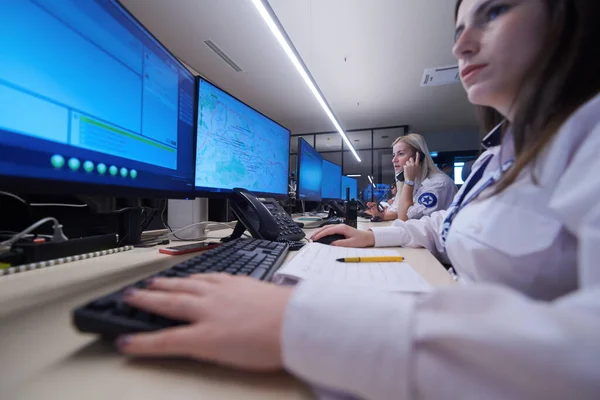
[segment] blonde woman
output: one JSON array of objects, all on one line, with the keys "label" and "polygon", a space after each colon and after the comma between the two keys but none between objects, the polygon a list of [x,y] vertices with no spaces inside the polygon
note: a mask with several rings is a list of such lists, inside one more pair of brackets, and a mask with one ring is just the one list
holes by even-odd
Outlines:
[{"label": "blonde woman", "polygon": [[374,202],[369,209],[370,215],[379,216],[384,220],[393,220],[398,219],[404,221],[411,219],[418,219],[429,215],[435,211],[448,209],[458,189],[451,178],[436,167],[429,153],[428,147],[423,136],[414,133],[396,139],[392,145],[393,153],[392,161],[397,179],[398,193],[392,207],[388,207],[381,213]]}]

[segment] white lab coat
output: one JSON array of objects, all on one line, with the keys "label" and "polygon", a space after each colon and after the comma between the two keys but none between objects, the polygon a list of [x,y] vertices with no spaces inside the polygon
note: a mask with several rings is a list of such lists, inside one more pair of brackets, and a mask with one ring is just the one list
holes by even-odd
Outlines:
[{"label": "white lab coat", "polygon": [[[484,283],[446,287],[423,295],[395,294],[311,281],[301,283],[295,290],[285,313],[282,334],[282,354],[286,369],[316,386],[329,388],[367,399],[538,399],[600,399],[600,179],[596,176],[600,170],[600,100],[598,96],[577,112],[563,127],[538,164],[539,188],[531,184],[526,174],[502,196],[479,201],[462,210],[463,222],[456,219],[448,237],[448,255],[466,265],[460,271],[480,271],[486,279],[515,286],[518,290],[506,286]],[[396,228],[404,240],[414,245],[426,242],[417,235],[427,236],[428,249],[439,249],[435,214],[431,220]],[[499,220],[499,215],[482,215],[479,207],[491,212],[491,201],[499,201],[499,208],[510,204],[521,220],[510,219],[522,232]],[[480,227],[478,243],[467,227],[482,223],[482,217],[501,224],[495,232]],[[552,261],[547,254],[560,257],[560,263],[550,262],[548,271],[522,263],[520,256],[534,264]],[[516,280],[509,275],[517,273],[521,276],[531,274],[528,279]],[[549,301],[533,300],[532,296],[555,299]],[[495,277],[485,270],[487,266],[496,271]],[[498,268],[503,259],[505,274]],[[536,290],[535,281],[546,290]],[[475,254],[459,254],[466,249]],[[510,229],[503,236],[500,229]],[[503,217],[513,218],[508,211]]]},{"label": "white lab coat", "polygon": [[[422,182],[416,182],[413,192],[413,205],[408,208],[407,213],[408,219],[419,219],[425,216],[430,215],[436,211],[448,209],[457,191],[457,187],[450,177],[443,173],[432,173]],[[397,212],[401,195],[397,195],[391,209]],[[402,190],[403,182],[397,182],[399,194]]]},{"label": "white lab coat", "polygon": [[[486,190],[457,213],[448,233],[445,252],[440,239],[440,229],[447,212],[436,212],[419,220],[395,221],[391,227],[373,228],[376,246],[426,247],[443,261],[450,262],[465,281],[484,281],[502,283],[537,299],[550,300],[574,290],[577,285],[576,259],[579,240],[579,229],[587,212],[600,201],[600,156],[600,135],[594,129],[598,124],[600,113],[600,94],[580,108],[565,124],[538,161],[534,173],[539,184],[534,184],[530,170],[524,172],[516,182],[499,195],[490,196],[494,186]],[[509,134],[502,145],[489,148],[473,166],[471,177],[490,153],[494,155],[480,181],[467,195],[466,200],[492,175],[497,172],[504,161],[514,156],[512,138]]]}]

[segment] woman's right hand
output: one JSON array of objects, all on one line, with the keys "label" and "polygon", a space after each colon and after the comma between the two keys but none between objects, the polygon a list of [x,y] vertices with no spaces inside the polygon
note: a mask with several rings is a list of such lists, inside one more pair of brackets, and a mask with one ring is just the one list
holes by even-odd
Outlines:
[{"label": "woman's right hand", "polygon": [[379,216],[379,217],[383,216],[383,213],[379,211],[379,210],[376,203],[375,205],[368,209],[366,212],[372,216]]},{"label": "woman's right hand", "polygon": [[343,247],[352,247],[356,248],[371,247],[375,247],[375,241],[373,231],[365,231],[356,229],[344,224],[339,224],[337,225],[331,225],[321,228],[311,236],[311,240],[315,241],[323,237],[335,234],[344,235],[347,239],[337,240],[331,244],[333,245]]}]

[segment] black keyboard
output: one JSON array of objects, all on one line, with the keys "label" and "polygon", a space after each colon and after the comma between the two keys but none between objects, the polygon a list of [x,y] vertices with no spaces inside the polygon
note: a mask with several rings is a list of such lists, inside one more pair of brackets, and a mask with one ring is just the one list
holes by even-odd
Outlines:
[{"label": "black keyboard", "polygon": [[74,323],[78,330],[83,332],[100,334],[108,338],[113,338],[122,334],[145,331],[152,331],[183,324],[186,322],[167,319],[129,306],[122,301],[122,293],[126,288],[131,287],[143,288],[147,279],[153,277],[186,277],[193,274],[209,272],[223,272],[235,275],[245,275],[261,280],[269,280],[282,263],[288,252],[288,244],[256,239],[237,239],[230,242],[225,243],[218,247],[204,252],[200,255],[178,264],[173,267],[148,277],[136,283],[127,286],[115,292],[94,300],[87,304],[74,310],[73,315]]},{"label": "black keyboard", "polygon": [[301,249],[307,242],[298,241],[294,241],[283,239],[277,239],[277,242],[285,243],[289,246],[289,251],[297,251]]}]

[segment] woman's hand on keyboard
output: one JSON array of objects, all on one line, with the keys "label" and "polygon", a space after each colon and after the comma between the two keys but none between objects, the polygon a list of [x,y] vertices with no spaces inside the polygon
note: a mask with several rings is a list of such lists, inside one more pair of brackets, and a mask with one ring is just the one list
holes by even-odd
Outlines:
[{"label": "woman's hand on keyboard", "polygon": [[280,345],[283,316],[293,289],[259,281],[245,277],[239,277],[222,274],[199,274],[184,278],[157,278],[148,283],[148,290],[128,289],[124,294],[125,303],[149,312],[177,320],[187,321],[191,323],[154,332],[122,336],[116,342],[123,353],[144,356],[180,356],[211,361],[239,368],[255,370],[273,370],[282,368],[281,349]]},{"label": "woman's hand on keyboard", "polygon": [[337,240],[334,242],[336,246],[360,248],[369,247],[373,247],[375,243],[374,235],[372,231],[359,230],[344,224],[340,224],[336,225],[325,226],[314,233],[311,238],[314,242],[324,237],[336,234],[342,235],[346,237],[346,239]]}]

